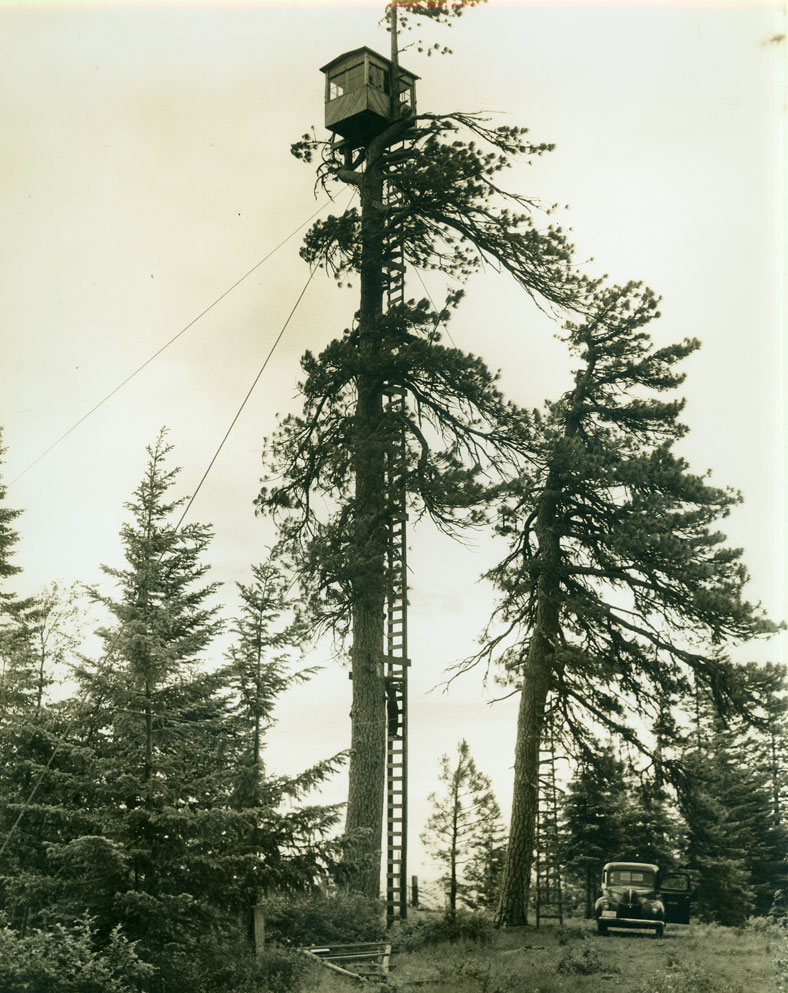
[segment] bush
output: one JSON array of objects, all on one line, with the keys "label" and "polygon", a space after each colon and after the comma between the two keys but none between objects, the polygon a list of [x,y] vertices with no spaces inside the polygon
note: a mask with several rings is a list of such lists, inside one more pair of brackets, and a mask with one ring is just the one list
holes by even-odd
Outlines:
[{"label": "bush", "polygon": [[437,915],[423,916],[396,923],[391,933],[392,944],[400,951],[412,951],[427,946],[445,942],[467,941],[487,946],[492,943],[494,931],[492,920],[482,912],[473,912],[460,910],[453,915],[448,913]]},{"label": "bush", "polygon": [[290,949],[274,946],[266,948],[258,967],[258,977],[262,984],[262,990],[266,993],[286,993],[302,988],[308,975],[312,971],[313,966],[306,957]]},{"label": "bush", "polygon": [[151,977],[155,970],[137,956],[134,944],[127,941],[117,928],[111,933],[105,947],[96,949],[91,918],[83,917],[70,930],[58,924],[49,931],[33,930],[23,936],[8,926],[4,919],[0,919],[0,989],[5,993],[136,993],[138,983]]},{"label": "bush", "polygon": [[575,946],[566,950],[557,963],[557,973],[564,975],[590,975],[603,971],[603,966],[597,952],[593,946],[588,944],[584,944],[580,947]]},{"label": "bush", "polygon": [[303,987],[313,966],[306,957],[291,949],[268,943],[263,954],[259,960],[247,942],[207,939],[191,955],[183,949],[173,948],[167,963],[165,975],[167,993],[172,990],[178,993],[290,993]]},{"label": "bush", "polygon": [[381,940],[386,936],[383,905],[379,900],[352,893],[338,892],[332,894],[318,893],[269,896],[264,900],[267,937],[279,942],[299,946],[318,944],[360,942]]}]

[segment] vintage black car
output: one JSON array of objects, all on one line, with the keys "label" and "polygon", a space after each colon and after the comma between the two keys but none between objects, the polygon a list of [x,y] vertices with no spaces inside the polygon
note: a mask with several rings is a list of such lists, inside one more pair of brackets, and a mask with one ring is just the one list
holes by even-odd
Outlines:
[{"label": "vintage black car", "polygon": [[602,876],[602,895],[595,903],[595,913],[598,933],[605,936],[611,928],[654,929],[656,937],[662,937],[666,923],[689,924],[690,896],[690,877],[686,872],[662,871],[654,864],[629,862],[610,862],[604,866]]}]

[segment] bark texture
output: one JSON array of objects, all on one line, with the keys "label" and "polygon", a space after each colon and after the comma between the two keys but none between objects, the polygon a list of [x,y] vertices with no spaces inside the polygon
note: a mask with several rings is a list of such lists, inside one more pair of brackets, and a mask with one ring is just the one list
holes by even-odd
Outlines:
[{"label": "bark texture", "polygon": [[[525,663],[519,709],[515,750],[515,769],[508,852],[502,887],[499,915],[500,923],[511,926],[527,924],[539,791],[539,753],[546,703],[554,671],[559,625],[559,576],[560,544],[554,528],[557,498],[547,496],[542,503],[536,527],[541,565],[541,576],[534,628]],[[552,480],[548,480],[547,493],[551,490]]]},{"label": "bark texture", "polygon": [[379,896],[386,753],[386,710],[382,663],[385,601],[384,578],[386,540],[384,443],[382,437],[382,383],[380,373],[379,323],[383,305],[383,178],[379,152],[374,141],[368,151],[366,170],[361,177],[362,231],[361,296],[359,315],[360,368],[354,437],[355,492],[352,645],[351,656],[353,689],[351,743],[346,831],[357,835],[352,854],[357,866],[350,875],[351,888],[375,897]]}]

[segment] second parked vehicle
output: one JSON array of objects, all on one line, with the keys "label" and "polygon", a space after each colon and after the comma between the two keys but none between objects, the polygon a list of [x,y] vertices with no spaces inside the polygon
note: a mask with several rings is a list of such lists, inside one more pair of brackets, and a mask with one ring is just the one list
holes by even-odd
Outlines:
[{"label": "second parked vehicle", "polygon": [[666,923],[689,924],[690,894],[690,879],[688,873],[671,871],[661,872],[655,864],[628,862],[611,862],[604,865],[602,877],[602,895],[596,902],[595,911],[598,933],[606,936],[609,928],[654,929],[656,937],[662,937]]}]

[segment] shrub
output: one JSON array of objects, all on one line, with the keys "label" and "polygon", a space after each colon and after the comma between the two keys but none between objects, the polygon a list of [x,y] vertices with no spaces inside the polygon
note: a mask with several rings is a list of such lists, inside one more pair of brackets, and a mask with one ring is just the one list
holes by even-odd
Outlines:
[{"label": "shrub", "polygon": [[313,894],[279,895],[265,898],[266,935],[275,941],[300,946],[331,943],[347,943],[382,940],[385,936],[385,922],[382,902],[359,894],[340,892],[328,894],[318,892]]},{"label": "shrub", "polygon": [[313,967],[306,957],[290,949],[273,946],[267,947],[258,965],[258,977],[262,984],[262,989],[268,993],[287,993],[301,988]]},{"label": "shrub", "polygon": [[182,948],[173,948],[168,959],[165,976],[167,992],[186,993],[290,993],[303,987],[313,966],[306,957],[293,950],[272,943],[267,945],[259,960],[248,943],[241,940],[233,941],[207,938],[192,954]]},{"label": "shrub", "polygon": [[574,927],[568,927],[560,924],[554,931],[557,941],[560,946],[565,946],[570,943],[587,940],[587,930]]},{"label": "shrub", "polygon": [[149,979],[155,970],[138,958],[134,945],[127,941],[118,928],[113,930],[104,948],[96,949],[91,918],[83,917],[70,930],[58,924],[48,931],[35,929],[22,936],[0,919],[0,989],[5,993],[135,993],[139,982]]},{"label": "shrub", "polygon": [[564,975],[589,975],[603,971],[603,966],[597,952],[593,946],[585,943],[581,946],[567,949],[557,963],[557,973]]},{"label": "shrub", "polygon": [[769,912],[769,916],[774,922],[779,924],[784,927],[788,926],[788,889],[777,889],[773,895],[771,906]]},{"label": "shrub", "polygon": [[257,969],[254,954],[249,944],[241,941],[222,941],[218,936],[206,934],[198,943],[168,946],[163,949],[161,957],[161,971],[165,989],[174,993],[230,993],[254,993],[258,990]]},{"label": "shrub", "polygon": [[453,916],[449,913],[437,915],[423,916],[397,923],[391,933],[392,943],[398,950],[411,951],[427,946],[445,942],[467,941],[483,945],[492,944],[494,929],[491,918],[482,912],[458,911]]}]

